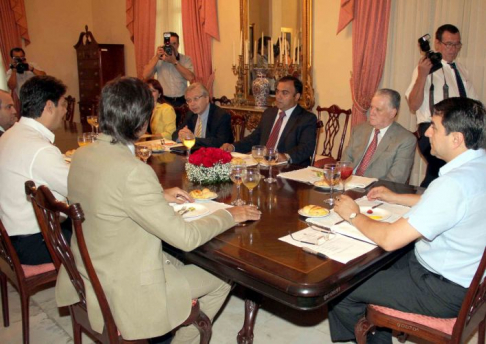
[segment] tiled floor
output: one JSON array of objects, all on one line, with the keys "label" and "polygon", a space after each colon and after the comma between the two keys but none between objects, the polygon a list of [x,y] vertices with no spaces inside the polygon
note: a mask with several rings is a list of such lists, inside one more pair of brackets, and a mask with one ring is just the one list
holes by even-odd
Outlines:
[{"label": "tiled floor", "polygon": [[[309,312],[299,312],[265,299],[258,314],[254,332],[254,344],[261,344],[283,343],[296,344],[304,343],[309,344],[324,344],[331,343],[327,318],[325,309]],[[36,293],[31,299],[30,310],[30,335],[32,344],[41,343],[48,343],[57,344],[72,343],[72,331],[70,315],[64,310],[59,310],[56,306],[54,298],[54,287]],[[213,328],[212,344],[231,344],[236,343],[236,336],[242,325],[244,316],[244,301],[238,296],[232,294],[219,317],[215,322]],[[0,344],[15,344],[22,343],[22,332],[19,294],[9,285],[10,326],[5,328],[0,324]],[[93,343],[90,339],[83,334],[83,343]],[[477,335],[468,342],[477,343]],[[395,337],[393,343],[398,343]]]}]

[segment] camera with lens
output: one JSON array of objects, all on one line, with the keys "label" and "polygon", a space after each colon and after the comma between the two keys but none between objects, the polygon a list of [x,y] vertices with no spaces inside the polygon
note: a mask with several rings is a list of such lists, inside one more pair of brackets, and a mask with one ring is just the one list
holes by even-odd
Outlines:
[{"label": "camera with lens", "polygon": [[27,60],[23,57],[16,56],[12,58],[15,64],[10,66],[11,68],[15,68],[18,74],[23,74],[24,72],[29,70],[29,65],[23,61]]},{"label": "camera with lens", "polygon": [[173,48],[170,43],[170,39],[171,35],[170,32],[166,32],[163,34],[164,38],[164,44],[163,49],[166,55],[172,55],[173,49]]},{"label": "camera with lens", "polygon": [[442,63],[441,62],[442,58],[442,54],[438,52],[433,52],[430,48],[429,40],[431,35],[427,34],[418,39],[418,41],[420,48],[425,54],[426,58],[428,58],[431,62],[433,66],[431,68],[429,74],[431,74],[442,67]]}]

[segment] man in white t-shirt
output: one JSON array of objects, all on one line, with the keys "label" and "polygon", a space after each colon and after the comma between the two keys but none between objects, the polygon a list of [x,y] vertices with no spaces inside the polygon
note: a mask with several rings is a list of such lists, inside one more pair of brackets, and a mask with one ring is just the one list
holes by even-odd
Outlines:
[{"label": "man in white t-shirt", "polygon": [[47,75],[36,63],[31,62],[27,62],[24,50],[18,47],[10,49],[10,56],[12,59],[9,69],[6,74],[7,80],[7,85],[11,90],[16,92],[17,96],[20,96],[20,90],[24,83],[29,79],[35,75],[40,76]]},{"label": "man in white t-shirt", "polygon": [[[69,168],[58,148],[53,145],[54,139],[54,132],[61,124],[66,111],[67,102],[64,96],[66,92],[66,87],[61,81],[49,76],[34,76],[25,82],[20,91],[20,99],[22,107],[22,118],[3,134],[0,140],[0,203],[0,217],[9,235],[22,264],[35,265],[51,262],[51,257],[43,240],[32,206],[25,194],[25,182],[32,179],[37,186],[42,185],[47,185],[59,200],[65,201],[67,194],[67,179]],[[71,238],[70,226],[68,224],[63,231],[67,241]]]}]

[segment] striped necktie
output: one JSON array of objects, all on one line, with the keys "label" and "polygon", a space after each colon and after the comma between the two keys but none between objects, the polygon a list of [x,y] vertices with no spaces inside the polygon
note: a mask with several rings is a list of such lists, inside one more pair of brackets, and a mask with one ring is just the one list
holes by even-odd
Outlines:
[{"label": "striped necktie", "polygon": [[285,112],[281,111],[279,111],[279,117],[276,122],[272,130],[266,145],[267,148],[275,148],[279,134],[285,115]]},{"label": "striped necktie", "polygon": [[198,118],[196,126],[195,137],[200,138],[202,137],[202,120],[200,116],[198,114]]},{"label": "striped necktie", "polygon": [[378,142],[378,135],[381,131],[379,129],[375,129],[374,136],[366,152],[365,153],[363,158],[357,170],[356,171],[356,175],[361,176],[363,176],[372,158],[372,157],[376,150]]}]

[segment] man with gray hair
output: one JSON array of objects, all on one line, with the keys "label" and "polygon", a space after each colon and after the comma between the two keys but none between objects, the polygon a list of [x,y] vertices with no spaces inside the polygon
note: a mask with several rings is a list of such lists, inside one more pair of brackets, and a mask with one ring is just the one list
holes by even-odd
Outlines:
[{"label": "man with gray hair", "polygon": [[220,147],[223,143],[228,142],[232,143],[234,139],[231,126],[231,115],[224,110],[209,101],[209,93],[205,86],[198,82],[190,85],[185,92],[185,98],[191,112],[187,113],[182,123],[173,134],[173,140],[178,140],[182,142],[184,134],[193,133],[196,138],[195,148],[208,147]]},{"label": "man with gray hair", "polygon": [[13,126],[17,119],[16,115],[16,111],[13,100],[9,92],[0,89],[0,136],[2,136],[4,132],[8,129]]},{"label": "man with gray hair", "polygon": [[394,90],[388,89],[380,89],[375,94],[371,102],[368,121],[354,128],[348,145],[343,153],[342,161],[350,161],[354,170],[352,174],[376,178],[401,183],[405,183],[409,177],[414,159],[416,143],[416,139],[414,135],[395,121],[400,105],[400,94]]}]

